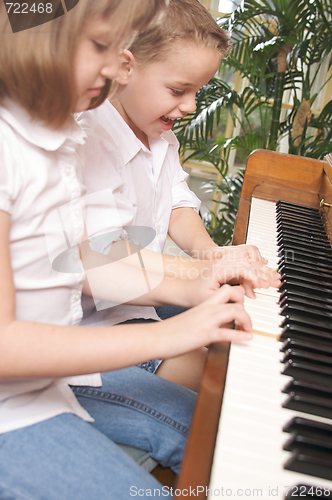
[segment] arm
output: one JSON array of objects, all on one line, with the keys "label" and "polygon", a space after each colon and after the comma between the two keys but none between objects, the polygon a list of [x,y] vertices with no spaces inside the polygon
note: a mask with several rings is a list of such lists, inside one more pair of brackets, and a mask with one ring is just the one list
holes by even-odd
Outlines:
[{"label": "arm", "polygon": [[[118,369],[155,358],[168,358],[182,354],[216,341],[227,340],[247,340],[252,337],[248,332],[251,328],[250,320],[243,308],[243,291],[241,287],[223,287],[207,301],[179,318],[152,324],[89,328],[45,324],[34,322],[18,321],[15,316],[15,292],[10,262],[9,239],[10,217],[7,213],[0,211],[0,271],[2,278],[0,282],[0,378],[25,377],[60,377]],[[243,326],[244,331],[227,329],[222,326],[234,320]]]},{"label": "arm", "polygon": [[[169,278],[194,279],[203,272],[211,268],[213,264],[213,260],[202,260],[184,256],[179,257],[174,255],[163,254],[137,246],[133,243],[121,240],[112,244],[109,256],[112,260],[119,260],[138,253],[139,251],[146,267],[152,272],[159,273],[163,267],[164,276]],[[140,264],[138,259],[132,261],[134,265]]]},{"label": "arm", "polygon": [[[150,305],[154,306],[170,304],[185,307],[193,307],[206,299],[223,284],[227,283],[244,285],[245,292],[249,297],[254,298],[254,288],[266,288],[280,285],[279,275],[259,262],[233,259],[227,258],[209,262],[206,267],[190,267],[189,261],[186,270],[192,279],[182,279],[176,275],[164,274],[163,267],[167,259],[162,260],[162,255],[155,252],[148,251],[144,252],[140,247],[127,242],[118,242],[108,256],[92,251],[87,241],[81,245],[81,254],[87,278],[87,282],[83,290],[85,294],[94,298],[118,304],[124,303],[138,305]],[[196,263],[195,259],[187,259]],[[150,253],[152,258],[150,263]]]},{"label": "arm", "polygon": [[183,250],[193,257],[201,259],[216,259],[225,257],[229,257],[239,259],[245,258],[260,261],[266,264],[267,260],[261,256],[258,248],[252,245],[244,245],[220,247],[212,241],[200,217],[194,209],[190,208],[178,208],[172,210],[169,226],[169,234],[173,241]]},{"label": "arm", "polygon": [[[163,305],[176,305],[184,307],[191,307],[197,304],[209,296],[207,288],[211,285],[213,289],[220,286],[218,278],[214,278],[212,272],[208,274],[210,284],[204,287],[204,291],[199,288],[208,281],[193,279],[194,283],[177,276],[174,272],[165,272],[170,266],[166,263],[173,264],[173,257],[163,259],[162,254],[150,251],[124,241],[118,241],[112,247],[108,256],[94,251],[90,248],[87,239],[81,246],[81,255],[87,279],[83,289],[84,294],[97,299],[119,304],[127,303],[127,304],[156,306]],[[190,268],[189,260],[196,264],[195,259],[187,258],[187,271],[195,270],[195,279],[202,275],[202,271],[209,271],[213,265],[212,261],[197,268]]]},{"label": "arm", "polygon": [[171,238],[180,248],[193,257],[202,259],[206,259],[205,250],[212,248],[218,251],[218,246],[213,241],[206,230],[199,214],[193,209],[193,208],[185,207],[173,209],[170,218],[168,233]]}]

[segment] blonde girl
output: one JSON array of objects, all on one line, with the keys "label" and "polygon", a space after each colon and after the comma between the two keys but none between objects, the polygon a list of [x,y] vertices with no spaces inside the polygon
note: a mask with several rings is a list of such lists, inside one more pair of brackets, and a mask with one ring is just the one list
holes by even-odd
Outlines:
[{"label": "blonde girl", "polygon": [[[86,136],[71,114],[99,105],[108,93],[110,80],[117,75],[119,51],[124,40],[135,30],[144,28],[164,6],[161,0],[81,0],[69,13],[34,28],[22,23],[21,31],[12,32],[4,2],[0,4],[0,384],[0,498],[39,500],[129,499],[132,491],[139,491],[142,498],[161,495],[161,485],[121,451],[115,443],[123,443],[146,450],[160,463],[178,472],[196,396],[189,390],[130,366],[157,357],[166,358],[179,355],[218,340],[250,338],[250,321],[242,306],[243,292],[241,287],[203,290],[196,299],[192,298],[198,290],[179,283],[180,291],[192,304],[211,294],[207,301],[178,318],[160,324],[97,328],[76,327],[82,316],[81,291],[90,292],[81,261],[84,255],[84,215],[85,188],[81,182],[82,148]],[[156,305],[171,302],[173,286],[164,279],[160,286],[138,299],[138,303]],[[121,286],[111,286],[119,277],[108,272],[106,266],[98,295],[106,300],[115,300]],[[234,331],[221,326],[234,320],[242,324],[244,331]],[[33,18],[30,26],[39,24]]]}]

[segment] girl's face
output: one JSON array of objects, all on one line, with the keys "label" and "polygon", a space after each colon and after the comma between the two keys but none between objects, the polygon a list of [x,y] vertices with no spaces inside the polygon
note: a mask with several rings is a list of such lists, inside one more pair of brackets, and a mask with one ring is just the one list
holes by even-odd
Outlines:
[{"label": "girl's face", "polygon": [[[117,108],[139,139],[146,144],[146,137],[158,137],[162,132],[172,129],[174,119],[183,118],[186,114],[196,111],[196,93],[216,72],[220,64],[221,58],[217,50],[201,45],[195,44],[185,41],[176,43],[171,49],[166,59],[149,63],[144,66],[138,66],[134,58],[126,65],[122,65],[118,81],[122,85],[117,94],[120,109],[115,102]],[[123,68],[129,68],[127,78],[122,77]]]},{"label": "girl's face", "polygon": [[106,83],[106,79],[116,79],[119,69],[119,47],[115,47],[112,43],[112,27],[110,22],[98,19],[88,23],[80,36],[74,62],[75,79],[77,92],[77,99],[74,112],[80,112],[89,108],[92,98],[99,96]]}]

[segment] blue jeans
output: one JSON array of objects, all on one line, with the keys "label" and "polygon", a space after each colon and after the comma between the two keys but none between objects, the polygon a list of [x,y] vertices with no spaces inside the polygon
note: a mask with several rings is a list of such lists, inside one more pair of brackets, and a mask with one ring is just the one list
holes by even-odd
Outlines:
[{"label": "blue jeans", "polygon": [[160,318],[160,319],[164,320],[170,318],[183,312],[187,310],[187,308],[185,308],[177,306],[158,306],[160,307],[155,307],[156,312]]},{"label": "blue jeans", "polygon": [[170,492],[153,477],[139,466],[117,446],[116,442],[134,446],[147,451],[162,465],[178,473],[195,402],[195,394],[189,390],[135,367],[102,374],[103,387],[99,388],[87,387],[72,387],[80,402],[95,419],[94,423],[88,423],[71,414],[63,414],[34,425],[0,435],[0,500],[127,500],[133,497],[146,498],[172,497]]}]

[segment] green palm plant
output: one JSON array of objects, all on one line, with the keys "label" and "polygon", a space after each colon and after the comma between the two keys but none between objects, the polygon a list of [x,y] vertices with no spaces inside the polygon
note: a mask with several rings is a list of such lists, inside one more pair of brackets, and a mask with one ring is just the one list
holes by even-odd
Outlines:
[{"label": "green palm plant", "polygon": [[[228,160],[231,149],[235,149],[247,155],[256,148],[277,149],[282,137],[288,137],[289,153],[320,158],[332,151],[332,106],[329,102],[317,117],[311,111],[320,91],[313,91],[320,77],[320,69],[323,63],[331,64],[332,30],[331,24],[332,14],[331,0],[244,0],[230,16],[218,21],[231,32],[232,47],[221,67],[219,75],[197,93],[197,111],[177,123],[176,131],[184,156],[202,161],[209,161],[218,169],[221,179],[227,178],[227,182],[222,181],[214,188],[231,199],[236,189],[232,183],[241,182],[241,177],[228,178]],[[222,110],[227,110],[240,133],[230,138],[216,132],[224,116]],[[224,204],[215,215],[210,214],[207,230],[216,232],[218,223],[224,228],[227,221]],[[225,80],[230,71],[238,71],[247,83],[241,92],[235,92]],[[293,108],[285,119],[281,120],[281,104],[285,91],[289,91],[293,99]],[[236,208],[232,202],[228,208],[233,211],[228,218],[231,226]]]}]

